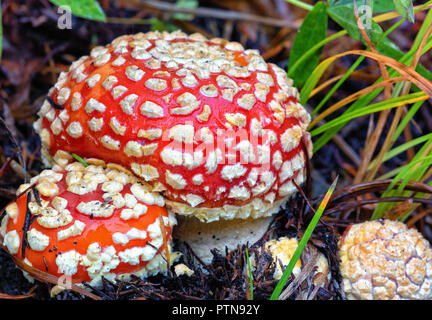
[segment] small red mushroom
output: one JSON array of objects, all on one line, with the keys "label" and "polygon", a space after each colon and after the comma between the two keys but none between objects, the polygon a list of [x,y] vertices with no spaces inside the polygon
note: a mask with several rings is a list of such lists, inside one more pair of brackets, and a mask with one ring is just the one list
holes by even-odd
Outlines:
[{"label": "small red mushroom", "polygon": [[171,245],[171,230],[176,221],[164,208],[164,199],[158,194],[150,192],[148,186],[139,182],[135,176],[127,174],[116,169],[95,165],[85,166],[77,161],[61,169],[43,171],[31,180],[30,184],[24,184],[18,189],[19,194],[34,183],[34,187],[6,207],[6,214],[1,223],[0,234],[3,239],[3,245],[8,252],[35,268],[56,276],[70,276],[73,283],[90,282],[91,285],[98,286],[102,276],[113,281],[119,278],[125,279],[131,274],[147,276],[166,271]]},{"label": "small red mushroom", "polygon": [[298,93],[285,71],[273,64],[266,63],[257,50],[246,50],[238,43],[215,38],[207,39],[200,34],[187,35],[178,31],[171,33],[150,32],[119,37],[105,47],[99,46],[73,64],[67,73],[62,73],[39,112],[40,118],[35,126],[41,137],[43,148],[42,152],[48,164],[53,161],[62,162],[60,151],[74,152],[84,158],[96,158],[125,167],[160,191],[164,190],[167,206],[176,213],[197,216],[201,221],[268,216],[276,212],[297,190],[293,181],[299,186],[304,181],[306,152],[311,156],[311,139],[306,129],[311,117],[298,101]]}]

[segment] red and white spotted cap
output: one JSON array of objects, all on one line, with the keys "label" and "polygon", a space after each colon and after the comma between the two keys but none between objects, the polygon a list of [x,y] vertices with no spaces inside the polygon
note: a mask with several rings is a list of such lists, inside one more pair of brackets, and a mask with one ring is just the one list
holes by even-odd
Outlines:
[{"label": "red and white spotted cap", "polygon": [[19,195],[36,182],[34,187],[7,206],[5,215],[1,222],[0,233],[3,239],[3,245],[9,253],[33,267],[56,276],[70,276],[70,281],[74,283],[88,282],[92,285],[100,286],[102,276],[110,280],[126,279],[132,274],[144,277],[166,271],[171,249],[171,230],[176,221],[174,216],[168,213],[164,206],[164,198],[158,194],[150,192],[148,186],[139,182],[136,177],[114,169],[93,165],[85,167],[80,162],[74,162],[59,170],[45,170],[31,180],[31,184],[24,184],[17,190]]},{"label": "red and white spotted cap", "polygon": [[94,48],[89,55],[74,62],[67,73],[62,73],[39,112],[40,119],[35,126],[41,137],[44,156],[48,162],[62,158],[56,153],[60,150],[75,153],[84,158],[95,158],[123,166],[152,185],[158,192],[163,190],[168,207],[177,213],[195,216],[204,221],[265,216],[275,213],[296,189],[292,181],[299,185],[304,181],[305,149],[311,154],[311,141],[306,129],[311,117],[298,102],[298,93],[282,69],[273,64],[266,63],[257,50],[245,50],[239,43],[218,39],[207,39],[199,34],[188,35],[178,31],[171,33],[150,32],[119,37],[107,46]]},{"label": "red and white spotted cap", "polygon": [[339,243],[339,253],[341,261],[340,268],[343,279],[343,287],[348,299],[357,300],[432,300],[432,250],[428,241],[415,229],[408,229],[406,225],[400,222],[388,220],[375,220],[352,225],[346,230]]}]

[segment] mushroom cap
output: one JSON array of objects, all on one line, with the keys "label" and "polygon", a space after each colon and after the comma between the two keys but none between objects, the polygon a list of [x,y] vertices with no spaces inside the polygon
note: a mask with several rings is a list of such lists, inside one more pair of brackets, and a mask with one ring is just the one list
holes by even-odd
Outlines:
[{"label": "mushroom cap", "polygon": [[[279,280],[282,276],[285,269],[288,265],[294,254],[299,244],[298,240],[295,238],[281,237],[277,239],[271,239],[265,243],[265,247],[271,254],[275,262],[275,271],[273,275],[274,278]],[[327,279],[329,276],[328,261],[322,253],[319,253],[317,260],[314,265],[315,269],[314,274],[321,273],[327,275]],[[296,277],[298,277],[303,267],[301,259],[298,259],[291,273]],[[281,265],[283,268],[282,270]]]},{"label": "mushroom cap", "polygon": [[432,252],[429,242],[415,229],[408,229],[404,223],[388,220],[375,220],[352,225],[346,231],[339,243],[339,251],[341,262],[340,268],[343,279],[344,290],[347,298],[352,300],[427,299],[432,299]]},{"label": "mushroom cap", "polygon": [[[37,269],[59,277],[64,275],[70,276],[73,283],[89,282],[98,287],[102,276],[113,281],[119,278],[127,278],[131,275],[147,276],[166,271],[166,255],[171,249],[171,228],[176,221],[174,217],[169,215],[164,207],[163,198],[157,194],[149,192],[149,187],[137,181],[136,177],[117,170],[94,165],[84,166],[76,161],[62,169],[52,170],[45,170],[18,189],[18,194],[36,182],[36,186],[20,196],[17,201],[9,204],[6,209],[6,215],[1,224],[0,233],[4,239],[3,244],[8,252]],[[26,242],[25,252],[22,248]]]},{"label": "mushroom cap", "polygon": [[164,190],[168,207],[177,213],[197,216],[200,220],[213,221],[221,217],[227,219],[266,216],[273,214],[296,190],[293,180],[299,185],[304,181],[305,148],[311,153],[311,141],[306,129],[310,120],[309,113],[298,103],[298,92],[280,67],[265,62],[257,50],[246,50],[238,43],[215,38],[210,40],[199,34],[187,35],[179,31],[171,33],[152,32],[121,36],[105,47],[95,47],[88,56],[84,56],[72,64],[68,72],[62,73],[39,112],[40,118],[35,125],[43,144],[43,154],[48,162],[60,150],[75,153],[84,158],[95,158],[121,165],[149,183],[158,190]]}]

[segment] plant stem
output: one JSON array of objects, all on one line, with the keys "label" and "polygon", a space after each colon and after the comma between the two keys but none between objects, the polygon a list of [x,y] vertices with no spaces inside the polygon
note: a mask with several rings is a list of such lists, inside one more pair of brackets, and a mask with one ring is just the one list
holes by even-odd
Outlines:
[{"label": "plant stem", "polygon": [[298,0],[285,0],[285,1],[298,7],[306,10],[311,11],[313,8],[313,6]]}]

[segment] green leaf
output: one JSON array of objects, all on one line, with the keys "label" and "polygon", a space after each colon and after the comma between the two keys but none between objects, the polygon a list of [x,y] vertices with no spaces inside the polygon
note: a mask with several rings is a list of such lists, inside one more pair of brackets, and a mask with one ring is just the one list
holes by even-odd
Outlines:
[{"label": "green leaf", "polygon": [[[372,0],[370,3],[372,8],[372,12],[375,13],[382,13],[386,12],[393,11],[395,10],[395,6],[393,2],[393,0]],[[340,5],[351,6],[353,9],[353,5],[354,1],[352,0],[346,0],[334,1],[334,0],[329,2],[330,6],[342,6]],[[363,4],[361,0],[357,0],[357,6],[359,6]]]},{"label": "green leaf", "polygon": [[414,12],[413,5],[411,0],[393,0],[395,6],[397,10],[401,15],[401,16],[412,23],[414,22]]},{"label": "green leaf", "polygon": [[[325,39],[326,37],[327,26],[328,20],[326,7],[323,2],[318,2],[305,18],[295,38],[290,52],[289,63],[291,67],[310,49],[317,43]],[[317,50],[299,65],[292,73],[288,72],[289,77],[293,79],[295,87],[301,87],[304,83],[309,75],[317,65],[322,51],[322,47],[318,50]]]},{"label": "green leaf", "polygon": [[51,0],[49,1],[58,6],[68,6],[73,14],[77,16],[91,20],[102,21],[106,21],[106,17],[104,12],[96,0]]},{"label": "green leaf", "polygon": [[[349,5],[339,5],[337,6],[329,7],[327,11],[329,16],[337,23],[346,30],[351,37],[356,40],[366,43],[362,35],[361,34],[357,24],[353,6]],[[373,15],[363,14],[359,11],[359,17],[367,33],[373,44],[377,44],[381,40],[383,35],[383,31],[381,27],[375,22],[371,19]]]},{"label": "green leaf", "polygon": [[[190,9],[197,8],[199,4],[197,0],[179,0],[176,2],[176,6],[180,8]],[[181,13],[176,13],[171,16],[175,19],[180,20],[193,20],[193,15],[189,14]]]}]

